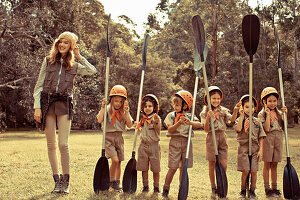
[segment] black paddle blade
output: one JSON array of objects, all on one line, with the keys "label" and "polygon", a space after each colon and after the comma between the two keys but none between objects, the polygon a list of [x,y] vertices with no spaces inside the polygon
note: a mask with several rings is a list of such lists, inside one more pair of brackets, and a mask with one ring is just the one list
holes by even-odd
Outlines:
[{"label": "black paddle blade", "polygon": [[203,53],[205,46],[205,33],[203,24],[200,16],[199,15],[195,15],[192,19],[192,25],[196,42],[196,47],[199,53],[201,58],[201,62],[204,62],[204,58]]},{"label": "black paddle blade", "polygon": [[290,158],[288,156],[288,160],[287,164],[284,169],[283,180],[283,189],[284,197],[287,199],[300,199],[300,189],[298,176],[294,168],[291,164],[290,162]]},{"label": "black paddle blade", "polygon": [[274,25],[274,32],[276,39],[277,43],[278,55],[278,68],[281,68],[280,55],[280,42],[277,30]]},{"label": "black paddle blade", "polygon": [[109,15],[107,27],[107,57],[110,57],[111,56],[111,52],[109,44],[109,27],[111,15],[110,13]]},{"label": "black paddle blade", "polygon": [[148,43],[149,35],[148,33],[145,37],[143,51],[142,57],[143,63],[143,70],[145,70],[146,65],[146,61],[147,49]]},{"label": "black paddle blade", "polygon": [[137,175],[136,164],[136,160],[133,158],[131,158],[127,164],[125,169],[123,177],[122,186],[123,192],[128,193],[135,193],[137,188]]},{"label": "black paddle blade", "polygon": [[258,17],[255,15],[247,15],[243,18],[242,25],[242,34],[244,46],[246,51],[250,57],[250,63],[253,63],[253,56],[256,52],[258,46],[260,33],[260,23]]},{"label": "black paddle blade", "polygon": [[109,189],[110,178],[109,177],[109,166],[108,161],[106,157],[101,157],[98,161],[96,165],[96,166],[94,174],[94,178],[93,183],[94,191],[97,195],[100,191],[104,191]]},{"label": "black paddle blade", "polygon": [[178,200],[186,200],[187,198],[189,186],[189,180],[187,170],[188,160],[186,157],[185,161],[182,171],[181,183],[180,184],[178,196]]},{"label": "black paddle blade", "polygon": [[218,155],[216,155],[216,162],[215,167],[217,183],[217,192],[219,197],[224,198],[227,196],[228,190],[228,183],[226,173],[223,167],[220,163],[219,160]]}]

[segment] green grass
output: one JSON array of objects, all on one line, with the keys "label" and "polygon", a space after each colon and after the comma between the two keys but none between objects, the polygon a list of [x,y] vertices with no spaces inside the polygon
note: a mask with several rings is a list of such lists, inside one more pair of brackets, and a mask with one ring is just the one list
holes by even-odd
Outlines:
[{"label": "green grass", "polygon": [[[70,195],[50,194],[54,186],[50,165],[48,160],[45,135],[38,132],[28,131],[26,132],[7,132],[0,135],[0,199],[81,199],[152,199],[162,199],[160,195],[153,195],[152,173],[149,173],[149,180],[150,192],[146,195],[141,193],[142,187],[142,183],[141,172],[138,172],[138,186],[137,191],[134,195],[130,195],[112,191],[104,192],[100,195],[93,194],[93,177],[95,166],[101,155],[101,149],[102,135],[98,132],[82,132],[78,131],[74,132],[70,135],[70,165],[71,170],[70,187]],[[211,199],[211,192],[208,174],[208,163],[205,159],[205,135],[203,131],[196,131],[195,137],[193,138],[194,162],[193,168],[188,170],[190,185],[188,199]],[[237,145],[235,132],[230,129],[227,133],[227,138],[229,147],[228,168],[227,173],[229,189],[227,199],[238,199],[238,194],[240,190],[240,181],[241,173],[236,170]],[[296,170],[300,173],[300,159],[295,159],[300,156],[300,140],[299,135],[300,129],[289,129],[289,142],[292,159],[292,163]],[[163,131],[161,138],[161,148],[162,152],[160,182],[160,189],[162,190],[166,173],[167,173],[168,149],[169,138],[165,137],[165,131]],[[125,160],[122,164],[122,174],[127,163],[131,156],[133,141],[133,132],[124,133],[125,145]],[[259,199],[265,199],[262,176],[262,163],[260,163],[260,170],[258,174],[257,187],[256,192]],[[178,178],[178,172],[176,172],[172,183],[169,197],[172,199],[177,199],[179,183]],[[284,147],[283,156],[283,160],[278,166],[278,187],[282,192],[282,185],[283,169],[286,163],[286,156]]]}]

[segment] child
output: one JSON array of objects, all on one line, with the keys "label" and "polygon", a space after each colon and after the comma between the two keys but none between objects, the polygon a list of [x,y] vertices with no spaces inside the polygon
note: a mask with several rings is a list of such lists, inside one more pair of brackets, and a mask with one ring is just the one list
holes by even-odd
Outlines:
[{"label": "child", "polygon": [[159,183],[160,161],[161,155],[159,141],[160,140],[161,120],[158,114],[159,108],[159,104],[158,100],[156,96],[152,94],[146,94],[142,99],[141,105],[141,109],[143,114],[143,118],[140,121],[136,128],[140,130],[140,136],[141,142],[139,146],[138,153],[138,157],[136,167],[137,171],[142,171],[143,185],[144,186],[142,192],[149,192],[148,180],[148,176],[149,164],[150,162],[150,168],[153,173],[154,187],[154,193],[159,193]]},{"label": "child", "polygon": [[226,139],[226,135],[225,131],[227,126],[232,125],[236,118],[240,104],[237,104],[234,109],[233,115],[231,115],[228,109],[220,105],[223,98],[223,93],[218,86],[211,86],[208,88],[209,92],[211,101],[212,111],[208,111],[207,100],[207,96],[205,93],[204,100],[205,106],[200,114],[201,120],[202,125],[203,123],[204,130],[208,133],[206,139],[206,158],[209,162],[209,176],[213,195],[217,195],[217,191],[215,181],[215,163],[216,161],[214,144],[213,143],[212,132],[210,128],[210,119],[212,115],[214,119],[214,123],[216,140],[220,162],[226,171],[227,165],[227,155],[228,147]]},{"label": "child", "polygon": [[[181,181],[182,168],[185,160],[186,155],[186,151],[188,140],[189,129],[189,125],[200,128],[201,126],[200,122],[190,121],[191,114],[187,113],[192,106],[193,102],[193,97],[191,93],[184,90],[182,90],[177,92],[174,96],[172,100],[174,111],[169,113],[164,121],[164,124],[168,129],[167,137],[172,137],[169,144],[169,148],[168,165],[169,169],[165,179],[165,183],[163,187],[163,191],[162,196],[167,198],[169,193],[171,183],[174,175],[178,168],[180,168],[180,172],[179,181]],[[193,160],[192,141],[190,145],[188,161],[188,168],[191,168],[193,164]],[[192,131],[192,138],[194,134]]]},{"label": "child", "polygon": [[[278,109],[277,106],[279,95],[276,89],[272,87],[267,87],[262,91],[261,96],[261,100],[264,107],[258,115],[259,119],[261,120],[264,126],[264,129],[267,134],[263,144],[264,145],[263,152],[263,158],[262,158],[264,162],[263,175],[265,191],[266,196],[269,197],[276,195],[280,196],[281,192],[277,188],[277,168],[278,162],[281,162],[282,154],[282,147],[283,143],[282,139],[283,129],[283,112],[287,113],[287,108],[285,107],[282,108],[282,112]],[[269,180],[269,172],[271,168],[271,177],[272,189],[270,189]]]},{"label": "child", "polygon": [[124,159],[124,140],[122,134],[125,131],[126,127],[131,128],[133,120],[129,112],[129,108],[127,98],[127,92],[124,86],[120,85],[115,85],[111,90],[109,96],[109,102],[105,99],[103,99],[101,109],[98,114],[96,118],[97,118],[98,123],[103,123],[104,117],[104,110],[105,104],[108,104],[107,109],[108,118],[107,116],[106,138],[105,147],[106,157],[111,159],[112,163],[109,171],[110,175],[110,184],[113,189],[117,190],[121,190],[120,185],[121,163]]},{"label": "child", "polygon": [[[241,187],[240,198],[246,198],[246,187],[247,177],[250,171],[251,173],[251,183],[250,190],[248,196],[250,198],[256,198],[255,190],[256,186],[257,175],[258,167],[258,162],[262,160],[263,138],[266,136],[261,123],[257,118],[253,117],[252,120],[253,128],[251,137],[252,141],[251,153],[252,157],[251,164],[251,168],[250,170],[249,155],[248,157],[249,149],[249,125],[250,127],[249,120],[249,95],[245,95],[241,97],[240,101],[242,105],[239,111],[240,115],[235,124],[235,130],[237,133],[237,141],[239,142],[238,151],[238,161],[237,170],[242,172],[241,181]],[[258,105],[256,100],[253,96],[252,114],[257,111]]]}]

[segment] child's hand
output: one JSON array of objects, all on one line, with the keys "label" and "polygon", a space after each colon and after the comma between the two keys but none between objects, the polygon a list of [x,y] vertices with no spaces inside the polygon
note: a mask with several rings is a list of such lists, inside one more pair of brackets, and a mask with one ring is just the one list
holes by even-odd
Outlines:
[{"label": "child's hand", "polygon": [[127,100],[124,102],[124,110],[125,112],[129,112],[129,104]]},{"label": "child's hand", "polygon": [[102,103],[101,108],[104,108],[106,104],[107,106],[108,102],[105,98],[102,100]]},{"label": "child's hand", "polygon": [[239,108],[239,113],[242,118],[244,115],[244,110],[242,106]]},{"label": "child's hand", "polygon": [[257,156],[259,162],[263,161],[262,160],[262,154],[263,156],[262,151],[263,150],[259,150]]},{"label": "child's hand", "polygon": [[210,119],[213,115],[213,111],[211,110],[207,112],[207,118]]},{"label": "child's hand", "polygon": [[186,117],[183,117],[184,125],[190,125],[191,123],[190,119]]},{"label": "child's hand", "polygon": [[281,110],[282,112],[287,114],[287,110],[288,111],[286,106],[282,107]]},{"label": "child's hand", "polygon": [[270,110],[264,102],[264,108],[266,115],[270,115]]},{"label": "child's hand", "polygon": [[154,118],[154,123],[157,124],[159,123],[159,116],[156,114],[154,114],[153,120]]},{"label": "child's hand", "polygon": [[235,105],[234,110],[234,112],[238,112],[242,104],[243,103],[239,102]]}]

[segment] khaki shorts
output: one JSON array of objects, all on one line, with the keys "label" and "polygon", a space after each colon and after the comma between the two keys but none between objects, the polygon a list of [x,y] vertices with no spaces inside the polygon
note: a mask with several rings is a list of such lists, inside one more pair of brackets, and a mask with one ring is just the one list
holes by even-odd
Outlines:
[{"label": "khaki shorts", "polygon": [[138,157],[136,166],[136,170],[141,171],[148,171],[149,169],[149,162],[150,164],[150,170],[155,173],[157,173],[161,171],[160,166],[160,161],[161,155],[159,142],[147,143],[141,142],[138,149]]},{"label": "khaki shorts", "polygon": [[[238,146],[237,166],[237,170],[240,171],[246,171],[250,170],[250,166],[248,153],[249,151],[249,146],[247,142],[246,144]],[[259,150],[259,147],[257,143],[252,143],[252,150],[251,148],[252,154],[251,167],[251,171],[258,171],[258,161],[257,154]]]},{"label": "khaki shorts", "polygon": [[[228,145],[227,144],[226,135],[224,131],[215,131],[216,141],[218,151],[219,159],[222,160],[227,160]],[[213,141],[212,133],[208,133],[206,139],[206,159],[209,161],[216,161],[215,150],[214,146]]]},{"label": "khaki shorts", "polygon": [[281,162],[282,157],[283,145],[283,138],[282,131],[273,131],[268,133],[263,142],[263,161],[266,162]]},{"label": "khaki shorts", "polygon": [[[169,145],[169,150],[168,167],[171,168],[176,169],[183,166],[183,165],[185,161],[188,138],[187,137],[179,136],[174,136],[173,138],[172,136]],[[192,142],[191,140],[190,145],[188,161],[188,168],[192,168],[193,164],[193,157]]]},{"label": "khaki shorts", "polygon": [[106,157],[109,158],[117,156],[120,162],[124,160],[124,140],[122,134],[122,132],[107,132],[106,135],[105,149]]}]

